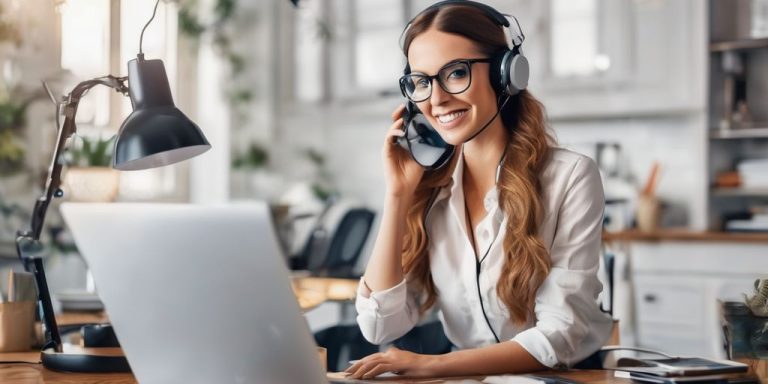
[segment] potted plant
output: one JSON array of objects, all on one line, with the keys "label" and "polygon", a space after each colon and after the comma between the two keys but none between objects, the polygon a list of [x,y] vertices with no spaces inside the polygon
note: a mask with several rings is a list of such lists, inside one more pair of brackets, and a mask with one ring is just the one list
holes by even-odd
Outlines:
[{"label": "potted plant", "polygon": [[114,201],[117,196],[119,185],[119,173],[111,168],[112,155],[115,136],[106,139],[102,138],[90,138],[82,136],[76,136],[72,147],[68,151],[68,161],[69,167],[64,179],[65,185],[65,195],[72,201],[95,202],[103,202]]},{"label": "potted plant", "polygon": [[282,178],[277,174],[269,170],[268,166],[269,160],[269,153],[262,143],[253,142],[248,145],[246,150],[236,155],[232,160],[233,178],[233,189],[248,197],[253,197],[263,200],[274,200],[281,191],[283,184]]}]

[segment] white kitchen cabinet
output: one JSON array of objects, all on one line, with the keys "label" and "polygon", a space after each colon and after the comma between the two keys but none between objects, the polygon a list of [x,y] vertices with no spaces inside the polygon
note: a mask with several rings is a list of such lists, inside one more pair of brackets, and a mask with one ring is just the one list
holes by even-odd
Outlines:
[{"label": "white kitchen cabinet", "polygon": [[693,241],[671,241],[649,242],[636,241],[629,244],[634,305],[637,345],[660,350],[677,355],[693,355],[717,358],[725,358],[719,312],[719,300],[743,300],[743,294],[752,292],[753,283],[756,278],[768,276],[768,243],[752,243]]},{"label": "white kitchen cabinet", "polygon": [[531,63],[530,89],[546,104],[551,120],[560,120],[677,114],[704,111],[706,107],[705,95],[707,42],[706,23],[706,2],[665,0],[643,1],[621,0],[545,1],[518,0],[508,2],[488,1],[493,5],[518,17],[526,36],[524,51]]}]

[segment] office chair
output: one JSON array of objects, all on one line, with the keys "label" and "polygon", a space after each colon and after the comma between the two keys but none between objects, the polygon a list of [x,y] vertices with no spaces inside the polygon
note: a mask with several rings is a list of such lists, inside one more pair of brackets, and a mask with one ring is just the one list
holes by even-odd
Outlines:
[{"label": "office chair", "polygon": [[346,210],[330,236],[327,221],[332,221],[326,219],[331,209],[324,210],[319,219],[318,223],[312,231],[300,254],[294,257],[291,263],[292,269],[306,269],[319,276],[347,278],[357,277],[353,271],[369,235],[375,215],[373,211],[365,208],[352,208],[338,207]]},{"label": "office chair", "polygon": [[319,331],[314,334],[315,340],[318,346],[326,348],[327,367],[329,372],[337,372],[342,371],[349,367],[349,360],[357,360],[374,353],[379,352],[379,346],[367,342],[363,336],[357,324],[351,324],[347,325],[338,325]]},{"label": "office chair", "polygon": [[443,354],[452,351],[452,344],[445,334],[441,323],[438,319],[415,327],[406,334],[392,343],[397,348],[421,354]]},{"label": "office chair", "polygon": [[328,252],[321,268],[322,274],[332,277],[355,277],[353,271],[357,263],[359,257],[369,235],[375,215],[373,211],[364,208],[350,209],[345,215],[338,226],[331,240]]}]

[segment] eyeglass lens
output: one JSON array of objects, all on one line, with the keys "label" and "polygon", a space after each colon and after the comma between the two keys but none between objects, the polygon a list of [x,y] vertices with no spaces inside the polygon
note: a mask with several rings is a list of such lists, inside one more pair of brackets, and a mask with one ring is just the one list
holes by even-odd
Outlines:
[{"label": "eyeglass lens", "polygon": [[[442,89],[449,93],[454,94],[460,93],[467,90],[471,82],[471,71],[469,63],[464,61],[451,64],[441,69],[438,73],[436,77]],[[426,100],[431,96],[432,90],[432,80],[433,76],[429,76],[421,74],[410,74],[403,77],[404,88],[409,98],[413,101],[418,102]]]}]

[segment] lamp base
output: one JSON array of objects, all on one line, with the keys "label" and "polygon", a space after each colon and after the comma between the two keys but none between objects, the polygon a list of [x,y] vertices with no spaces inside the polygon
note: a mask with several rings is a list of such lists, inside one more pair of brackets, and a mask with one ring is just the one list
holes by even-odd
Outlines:
[{"label": "lamp base", "polygon": [[68,344],[63,344],[63,352],[57,352],[52,349],[46,349],[41,352],[41,358],[42,364],[45,368],[56,371],[87,373],[130,373],[131,369],[125,356],[121,348],[84,348],[79,346]]}]

